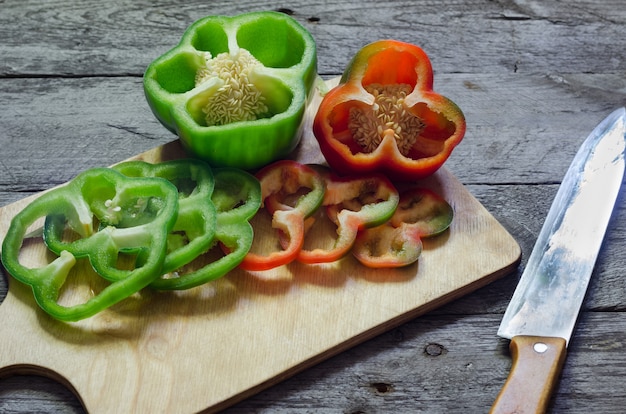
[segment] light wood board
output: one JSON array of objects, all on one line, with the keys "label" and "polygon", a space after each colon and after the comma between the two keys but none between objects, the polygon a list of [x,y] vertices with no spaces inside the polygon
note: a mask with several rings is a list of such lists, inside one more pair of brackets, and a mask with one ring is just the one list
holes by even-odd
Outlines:
[{"label": "light wood board", "polygon": [[[35,373],[56,378],[75,392],[89,413],[149,412],[154,413],[190,413],[204,410],[211,412],[218,411],[352,346],[489,283],[511,272],[520,260],[520,246],[447,169],[443,169],[418,184],[434,190],[448,200],[455,210],[455,219],[447,233],[426,241],[419,262],[401,270],[377,270],[365,268],[350,256],[330,265],[306,265],[295,263],[270,271],[256,273],[237,270],[214,282],[183,292],[156,292],[149,289],[91,318],[71,324],[55,321],[37,307],[29,288],[10,278],[8,295],[0,307],[0,374]],[[135,157],[153,162],[185,156],[177,140]],[[0,209],[0,238],[4,238],[11,220],[35,195]],[[320,159],[311,135],[306,133],[293,158],[303,162],[314,162]],[[87,266],[77,266],[76,275],[76,289],[96,289],[101,281],[89,279]],[[24,252],[26,263],[40,263],[46,260],[45,248],[41,244]],[[256,232],[260,240],[272,240],[269,228],[263,227]]]}]

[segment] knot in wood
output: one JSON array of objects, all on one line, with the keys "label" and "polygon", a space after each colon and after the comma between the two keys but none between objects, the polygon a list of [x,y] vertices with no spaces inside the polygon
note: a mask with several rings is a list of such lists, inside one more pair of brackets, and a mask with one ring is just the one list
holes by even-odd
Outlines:
[{"label": "knot in wood", "polygon": [[445,347],[442,345],[435,343],[430,343],[425,347],[424,352],[426,355],[436,357],[441,355],[445,353],[446,351]]},{"label": "knot in wood", "polygon": [[393,387],[391,384],[382,382],[376,382],[370,384],[370,388],[374,390],[377,394],[385,394],[389,393],[393,391]]}]

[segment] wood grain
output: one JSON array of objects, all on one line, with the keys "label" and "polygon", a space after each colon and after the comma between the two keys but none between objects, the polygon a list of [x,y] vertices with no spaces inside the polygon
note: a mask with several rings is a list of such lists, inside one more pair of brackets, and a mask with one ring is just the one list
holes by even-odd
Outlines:
[{"label": "wood grain", "polygon": [[510,374],[508,378],[490,410],[490,414],[541,414],[546,412],[554,390],[559,381],[562,367],[566,357],[566,340],[562,338],[550,337],[516,336],[511,339],[510,350],[513,361]]},{"label": "wood grain", "polygon": [[[383,272],[366,268],[350,257],[326,266],[295,264],[264,272],[231,271],[225,278],[189,291],[162,293],[147,290],[89,319],[73,324],[59,323],[38,310],[29,288],[10,279],[7,297],[0,306],[0,349],[0,374],[36,373],[54,376],[75,392],[89,413],[139,412],[188,413],[204,410],[211,412],[222,409],[325,359],[415,317],[475,290],[509,273],[518,263],[521,252],[517,243],[445,168],[418,184],[437,192],[452,205],[456,214],[451,227],[445,234],[424,242],[424,252],[415,266]],[[84,289],[97,291],[101,281],[86,278],[88,267],[78,265],[66,284],[65,295],[85,298]],[[176,141],[143,154],[137,158],[154,162],[186,156]],[[31,201],[32,197],[0,208],[0,238],[4,237],[12,217]],[[42,242],[24,249],[20,260],[27,266],[39,266],[45,257],[45,248]],[[255,225],[255,237],[271,245],[270,230]]]},{"label": "wood grain", "polygon": [[621,44],[612,40],[622,37],[626,14],[620,0],[610,0],[599,5],[594,1],[578,0],[565,4],[536,1],[497,1],[477,0],[443,3],[421,0],[408,3],[400,1],[326,2],[292,2],[288,5],[267,1],[199,1],[181,2],[118,1],[104,3],[92,0],[78,3],[70,0],[48,0],[43,8],[40,2],[4,1],[0,24],[9,39],[0,44],[0,53],[4,58],[0,65],[0,73],[7,75],[47,75],[54,74],[77,76],[141,74],[151,61],[177,43],[181,34],[193,21],[210,14],[235,14],[245,11],[282,9],[289,12],[313,34],[320,48],[320,74],[339,74],[353,54],[366,43],[389,37],[420,44],[435,62],[437,72],[488,73],[540,73],[553,72],[584,73],[626,70]]},{"label": "wood grain", "polygon": [[[618,75],[573,77],[572,83],[565,78],[523,75],[503,75],[443,74],[436,77],[435,89],[456,102],[464,110],[469,126],[465,137],[446,165],[464,184],[551,184],[560,182],[578,147],[590,131],[613,109],[625,102],[626,78]],[[140,79],[132,77],[117,78],[21,79],[0,79],[0,106],[7,109],[0,113],[0,133],[4,138],[0,168],[0,192],[37,191],[67,181],[86,168],[109,165],[171,141],[176,137],[160,125],[151,113],[144,97]],[[310,157],[322,160],[316,145],[312,143]]]},{"label": "wood grain", "polygon": [[[495,332],[564,173],[579,145],[595,125],[616,107],[626,104],[625,10],[622,0],[573,0],[566,2],[534,0],[388,1],[329,2],[215,1],[146,1],[4,0],[0,7],[0,204],[4,206],[65,181],[88,167],[108,165],[174,139],[152,118],[139,88],[141,75],[149,61],[172,46],[192,20],[208,14],[229,14],[262,9],[287,9],[313,33],[318,43],[320,73],[327,77],[338,75],[357,48],[376,37],[402,38],[423,46],[433,61],[436,87],[459,104],[468,117],[468,133],[446,166],[519,243],[524,256],[520,268],[504,278],[323,362],[237,405],[225,412],[288,413],[487,412],[503,383],[511,364],[507,341],[497,340]],[[620,383],[626,374],[625,335],[626,285],[623,278],[626,261],[626,206],[622,191],[592,278],[557,392],[550,405],[550,413],[622,413],[626,402]],[[79,401],[60,383],[31,375],[0,378],[0,412],[83,412]],[[0,278],[0,298],[7,293],[6,279]]]}]

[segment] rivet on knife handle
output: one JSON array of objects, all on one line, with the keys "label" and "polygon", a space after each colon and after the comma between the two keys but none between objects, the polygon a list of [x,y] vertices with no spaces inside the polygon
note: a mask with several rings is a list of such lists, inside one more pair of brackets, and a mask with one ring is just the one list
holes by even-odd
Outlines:
[{"label": "rivet on knife handle", "polygon": [[551,395],[558,381],[566,353],[566,341],[562,338],[527,336],[516,336],[511,340],[510,347],[513,364],[509,375],[489,414],[518,414],[545,413]]}]

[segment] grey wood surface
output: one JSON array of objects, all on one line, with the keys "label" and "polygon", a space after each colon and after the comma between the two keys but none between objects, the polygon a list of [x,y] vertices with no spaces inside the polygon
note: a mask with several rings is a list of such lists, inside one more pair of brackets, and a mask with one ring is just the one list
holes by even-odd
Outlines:
[{"label": "grey wood surface", "polygon": [[[615,108],[626,105],[626,8],[623,0],[557,0],[359,1],[336,2],[316,1],[129,1],[62,0],[50,1],[0,0],[0,206],[66,181],[88,167],[106,166],[174,139],[152,116],[143,96],[140,77],[149,62],[176,44],[185,28],[202,16],[278,9],[291,14],[312,33],[318,44],[319,72],[325,79],[340,74],[351,56],[366,43],[387,37],[419,44],[431,58],[435,73],[435,89],[455,101],[465,112],[468,125],[466,137],[446,165],[519,242],[524,253],[518,270],[478,291],[357,346],[288,379],[228,409],[227,413],[480,413],[487,412],[511,368],[508,342],[495,336],[497,329],[560,181],[578,147],[594,126]],[[623,379],[626,374],[626,199],[622,189],[583,307],[558,388],[549,408],[552,413],[623,413],[626,403]],[[26,375],[0,378],[0,412],[83,412],[79,400],[54,380]],[[6,275],[0,278],[0,297],[5,297]]]}]

